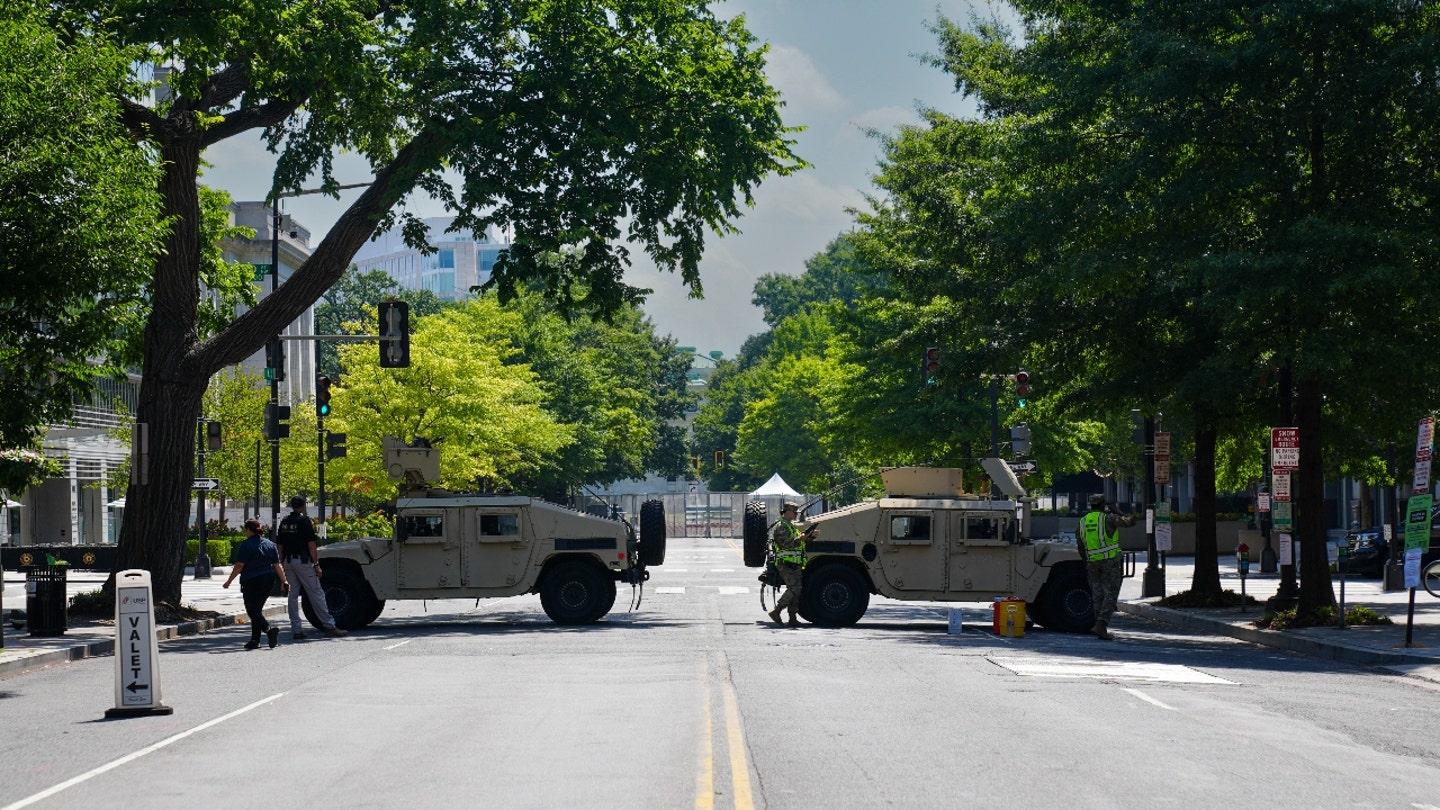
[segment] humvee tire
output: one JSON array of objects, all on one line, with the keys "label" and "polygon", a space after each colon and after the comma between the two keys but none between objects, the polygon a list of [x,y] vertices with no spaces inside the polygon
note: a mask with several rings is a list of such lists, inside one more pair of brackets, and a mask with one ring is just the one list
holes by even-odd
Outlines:
[{"label": "humvee tire", "polygon": [[743,563],[746,567],[755,568],[763,567],[766,559],[768,544],[767,530],[768,526],[767,507],[762,501],[750,501],[746,503],[742,526],[743,550]]},{"label": "humvee tire", "polygon": [[[368,583],[362,578],[344,569],[325,570],[321,580],[321,584],[329,612],[337,627],[348,631],[365,627],[375,620],[383,610],[384,601],[376,598]],[[307,595],[301,592],[301,608],[308,622],[316,628],[323,629]],[[292,587],[299,587],[297,582]]]},{"label": "humvee tire", "polygon": [[647,500],[641,504],[639,532],[639,552],[640,562],[646,566],[658,566],[663,565],[666,553],[666,525],[663,501],[657,500]]},{"label": "humvee tire", "polygon": [[542,609],[556,624],[569,625],[591,624],[604,616],[613,605],[616,595],[615,581],[607,578],[594,564],[580,560],[561,561],[544,574],[544,579],[540,591]]},{"label": "humvee tire", "polygon": [[855,625],[867,610],[871,588],[867,578],[849,565],[842,563],[825,563],[811,571],[807,571],[804,580],[798,613],[812,624],[823,627],[846,627]]},{"label": "humvee tire", "polygon": [[1094,608],[1086,572],[1077,563],[1057,565],[1037,596],[1037,609],[1034,620],[1046,629],[1074,633],[1088,632],[1094,624]]}]

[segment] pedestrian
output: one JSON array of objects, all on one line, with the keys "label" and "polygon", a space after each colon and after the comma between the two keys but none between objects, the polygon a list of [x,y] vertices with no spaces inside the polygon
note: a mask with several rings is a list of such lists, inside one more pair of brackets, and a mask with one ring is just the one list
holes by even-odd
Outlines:
[{"label": "pedestrian", "polygon": [[257,649],[262,634],[266,635],[269,647],[273,649],[278,643],[279,629],[264,616],[264,605],[278,577],[283,593],[290,590],[275,544],[264,536],[262,524],[257,519],[249,519],[244,523],[245,539],[236,547],[230,573],[222,587],[229,588],[234,580],[239,577],[243,601],[251,624],[251,639],[244,645],[247,650]]},{"label": "pedestrian", "polygon": [[1106,505],[1104,494],[1092,494],[1089,499],[1090,510],[1081,518],[1077,543],[1086,562],[1086,571],[1091,591],[1095,622],[1090,632],[1101,639],[1110,640],[1114,637],[1108,630],[1108,623],[1116,609],[1123,576],[1119,528],[1135,525],[1134,517],[1119,512],[1113,505]]},{"label": "pedestrian", "polygon": [[802,589],[803,571],[806,559],[806,542],[815,536],[818,527],[812,527],[804,533],[794,524],[799,508],[796,503],[787,501],[782,504],[782,517],[775,525],[772,535],[774,560],[786,588],[768,615],[778,625],[785,626],[780,614],[782,610],[788,610],[788,627],[800,627],[796,614]]},{"label": "pedestrian", "polygon": [[338,637],[346,635],[347,631],[338,628],[328,610],[328,606],[320,580],[323,573],[318,558],[318,539],[313,524],[305,512],[306,498],[297,494],[288,501],[293,511],[280,522],[277,534],[284,567],[289,580],[298,584],[288,594],[288,611],[293,639],[304,640],[299,601],[302,587],[323,631],[327,636]]}]

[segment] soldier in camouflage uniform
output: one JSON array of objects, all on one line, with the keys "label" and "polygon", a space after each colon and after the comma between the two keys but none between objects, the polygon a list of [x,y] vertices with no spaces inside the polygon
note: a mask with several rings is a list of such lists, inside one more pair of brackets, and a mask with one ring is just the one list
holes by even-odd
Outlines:
[{"label": "soldier in camouflage uniform", "polygon": [[1123,567],[1119,537],[1119,527],[1135,525],[1134,518],[1106,505],[1103,494],[1093,494],[1089,500],[1090,510],[1081,520],[1077,539],[1080,550],[1086,562],[1086,570],[1090,585],[1095,618],[1091,633],[1104,640],[1114,638],[1108,630],[1108,623],[1116,608],[1123,577]]},{"label": "soldier in camouflage uniform", "polygon": [[775,525],[772,535],[775,562],[785,585],[785,591],[777,601],[774,609],[768,614],[777,625],[785,626],[780,615],[782,610],[788,610],[788,627],[800,627],[796,614],[802,587],[803,572],[806,556],[805,541],[814,536],[815,526],[803,534],[794,522],[798,512],[798,504],[786,501],[782,506],[782,517]]}]

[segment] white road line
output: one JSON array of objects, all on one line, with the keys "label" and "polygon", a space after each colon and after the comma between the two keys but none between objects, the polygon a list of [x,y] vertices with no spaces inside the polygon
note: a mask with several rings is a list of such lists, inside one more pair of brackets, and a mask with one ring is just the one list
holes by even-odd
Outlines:
[{"label": "white road line", "polygon": [[67,789],[166,747],[187,737],[233,718],[283,697],[286,693],[280,693],[268,697],[139,750],[26,798],[1,808],[0,810],[18,810],[55,795]]},{"label": "white road line", "polygon": [[656,594],[684,594],[686,591],[685,587],[661,587],[656,589]]},{"label": "white road line", "polygon": [[1146,702],[1166,710],[1176,711],[1176,709],[1159,700],[1145,694],[1136,689],[1130,688],[1123,688],[1124,691]]},{"label": "white road line", "polygon": [[718,591],[720,595],[741,595],[750,593],[750,589],[748,587],[738,586],[718,586]]},{"label": "white road line", "polygon": [[729,568],[713,568],[709,570],[712,573],[733,573],[735,569]]},{"label": "white road line", "polygon": [[392,645],[384,647],[383,650],[392,650],[409,643],[414,639],[408,639]]}]

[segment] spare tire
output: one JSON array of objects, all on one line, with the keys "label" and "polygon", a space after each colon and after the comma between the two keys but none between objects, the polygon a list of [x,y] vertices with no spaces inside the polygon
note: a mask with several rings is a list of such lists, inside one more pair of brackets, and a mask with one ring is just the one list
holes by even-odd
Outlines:
[{"label": "spare tire", "polygon": [[666,554],[666,522],[663,502],[659,500],[648,500],[642,503],[640,513],[639,559],[644,566],[663,566]]},{"label": "spare tire", "polygon": [[756,568],[764,566],[767,554],[768,544],[767,530],[768,526],[767,507],[762,501],[751,501],[746,503],[742,527],[743,547],[743,559],[745,567]]}]

